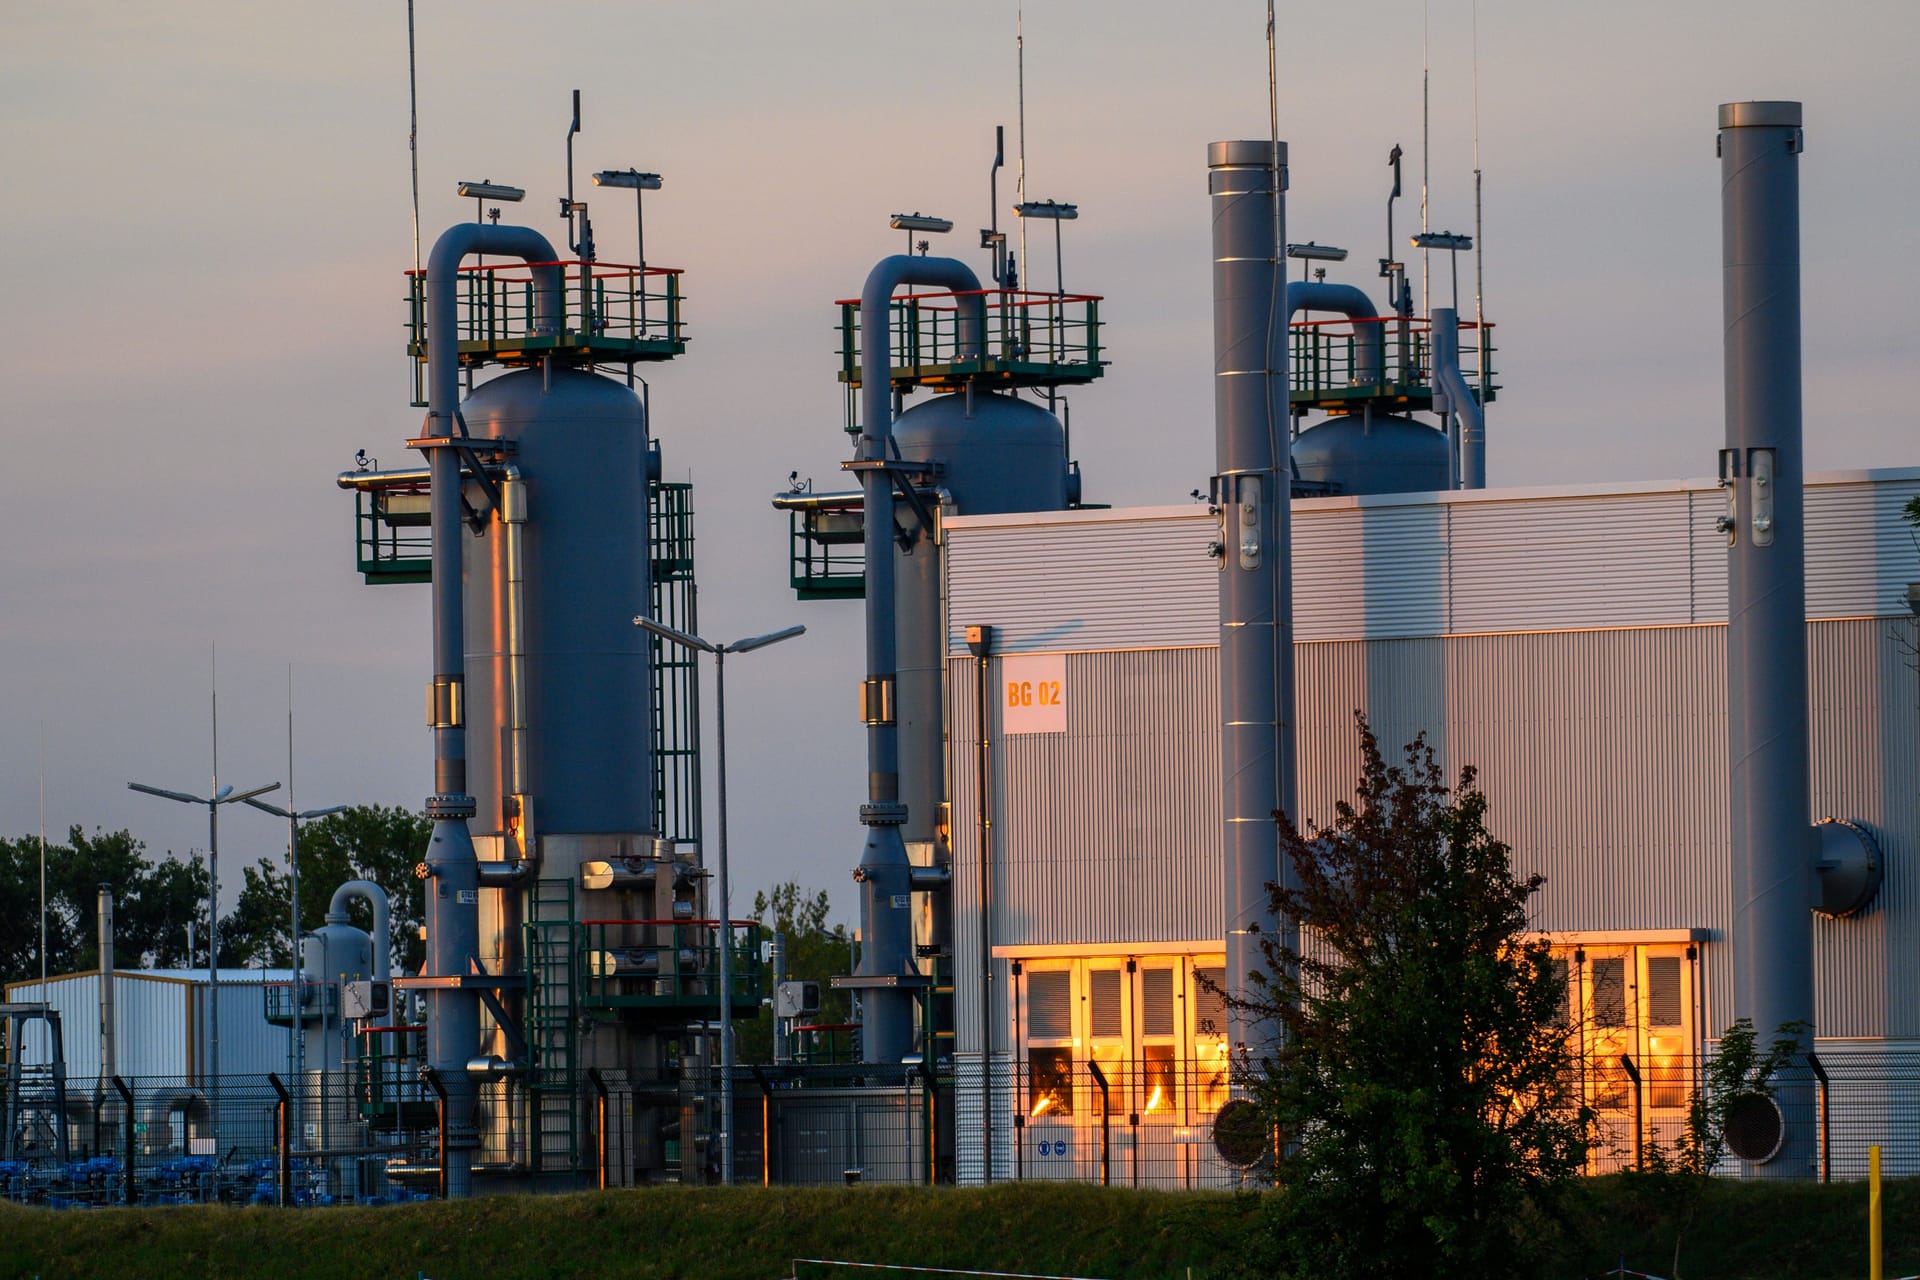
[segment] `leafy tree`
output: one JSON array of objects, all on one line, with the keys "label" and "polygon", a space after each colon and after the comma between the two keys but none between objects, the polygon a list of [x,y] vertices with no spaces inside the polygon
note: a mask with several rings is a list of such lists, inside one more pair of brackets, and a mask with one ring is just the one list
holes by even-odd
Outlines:
[{"label": "leafy tree", "polygon": [[[49,843],[46,852],[47,928],[47,970],[50,975],[89,970],[98,966],[97,893],[103,883],[115,894],[115,965],[122,968],[171,967],[206,963],[208,873],[198,853],[183,862],[170,855],[155,862],[147,858],[144,845],[125,831],[87,833],[81,826],[70,827],[65,844]],[[0,981],[15,982],[38,977],[40,904],[38,835],[0,841]],[[196,945],[190,954],[187,947],[188,922],[193,924]]]},{"label": "leafy tree", "polygon": [[1644,1152],[1646,1171],[1627,1175],[1640,1196],[1677,1221],[1671,1271],[1674,1280],[1680,1280],[1680,1248],[1704,1198],[1710,1177],[1728,1154],[1726,1130],[1732,1112],[1756,1099],[1773,1097],[1776,1077],[1797,1058],[1808,1023],[1792,1022],[1781,1025],[1770,1048],[1762,1055],[1752,1021],[1742,1017],[1723,1033],[1715,1051],[1706,1063],[1704,1077],[1691,1091],[1685,1124],[1671,1144],[1648,1142]]},{"label": "leafy tree", "polygon": [[[388,891],[395,963],[405,972],[417,972],[425,958],[418,928],[425,922],[423,889],[413,870],[424,857],[431,834],[431,821],[400,807],[374,805],[353,807],[303,825],[299,835],[302,933],[322,926],[334,890],[349,880],[369,880]],[[223,951],[236,963],[288,964],[292,884],[281,859],[263,859],[243,870],[243,883],[232,918],[223,927]],[[371,930],[371,909],[357,898],[348,909],[354,926]]]},{"label": "leafy tree", "polygon": [[[752,913],[770,931],[784,934],[786,979],[818,981],[821,986],[821,1010],[810,1019],[820,1023],[842,1023],[851,1018],[849,993],[830,989],[829,979],[851,972],[853,956],[852,936],[844,925],[829,925],[830,904],[826,890],[810,893],[791,880],[775,886],[771,893],[756,892]],[[772,1060],[774,1021],[771,1005],[764,1006],[753,1021],[740,1024],[736,1031],[740,1062],[767,1062]]]},{"label": "leafy tree", "polygon": [[1275,1165],[1282,1193],[1271,1200],[1275,1272],[1297,1276],[1510,1276],[1523,1270],[1518,1224],[1585,1165],[1593,1118],[1578,1089],[1577,1063],[1564,1026],[1565,988],[1544,941],[1529,933],[1527,907],[1544,878],[1513,876],[1509,848],[1486,831],[1487,802],[1469,768],[1450,789],[1422,735],[1406,748],[1404,765],[1389,768],[1363,715],[1359,718],[1363,770],[1353,801],[1339,803],[1331,826],[1303,830],[1278,813],[1281,845],[1298,887],[1272,886],[1272,909],[1303,922],[1308,936],[1297,949],[1268,936],[1261,944],[1276,980],[1258,981],[1244,1011],[1281,1028],[1280,1046],[1263,1062],[1250,1064],[1249,1093],[1284,1140]]}]

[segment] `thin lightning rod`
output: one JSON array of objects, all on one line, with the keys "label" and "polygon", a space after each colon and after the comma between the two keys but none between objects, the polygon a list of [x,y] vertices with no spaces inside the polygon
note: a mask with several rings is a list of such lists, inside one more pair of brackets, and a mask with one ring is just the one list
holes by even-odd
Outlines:
[{"label": "thin lightning rod", "polygon": [[410,119],[409,142],[412,194],[412,234],[414,269],[417,275],[421,266],[420,245],[418,154],[417,147],[417,87],[415,53],[414,2],[408,0],[407,9]]},{"label": "thin lightning rod", "polygon": [[1483,281],[1482,176],[1480,162],[1480,131],[1477,22],[1478,0],[1472,0],[1472,59],[1474,214],[1474,228],[1475,282],[1474,286],[1476,341],[1479,347],[1480,395],[1481,405],[1485,405],[1489,381],[1489,341],[1484,327],[1483,304]]},{"label": "thin lightning rod", "polygon": [[45,781],[45,723],[43,719],[39,725],[40,766],[39,771],[39,884],[40,906],[39,934],[40,972],[40,1000],[47,1000],[46,985],[48,977],[46,891]]},{"label": "thin lightning rod", "polygon": [[[1421,230],[1424,235],[1429,231],[1430,110],[1429,67],[1430,0],[1423,0],[1422,87],[1422,147]],[[1422,249],[1422,305],[1427,314],[1431,316],[1430,289],[1430,250]]]},{"label": "thin lightning rod", "polygon": [[[1026,163],[1024,97],[1024,49],[1023,4],[1016,4],[1017,85],[1018,89],[1018,172],[1017,177],[1018,203],[1025,204],[1027,196],[1026,185]],[[1026,226],[1027,218],[1021,217],[1020,222],[1019,251],[1019,270],[1023,273],[1028,272]]]}]

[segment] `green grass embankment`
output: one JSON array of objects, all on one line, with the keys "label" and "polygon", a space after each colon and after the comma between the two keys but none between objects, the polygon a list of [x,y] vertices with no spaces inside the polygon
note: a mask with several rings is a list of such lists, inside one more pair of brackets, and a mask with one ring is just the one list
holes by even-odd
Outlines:
[{"label": "green grass embankment", "polygon": [[[655,1277],[692,1280],[770,1280],[787,1275],[793,1257],[810,1257],[1141,1280],[1226,1280],[1261,1276],[1258,1198],[1222,1194],[1133,1192],[1067,1185],[1029,1184],[980,1190],[858,1189],[639,1190],[551,1197],[494,1197],[460,1203],[285,1212],[263,1209],[182,1208],[53,1212],[0,1205],[0,1277],[113,1277],[117,1280],[410,1280],[420,1272],[436,1280]],[[1716,1183],[1709,1189],[1681,1253],[1684,1280],[1850,1279],[1866,1275],[1866,1193],[1863,1185],[1810,1186]],[[1576,1185],[1566,1227],[1540,1231],[1537,1273],[1546,1280],[1596,1276],[1623,1259],[1630,1268],[1669,1275],[1675,1226],[1655,1203],[1615,1178]],[[1920,1181],[1888,1184],[1885,1207],[1889,1278],[1920,1272]]]}]

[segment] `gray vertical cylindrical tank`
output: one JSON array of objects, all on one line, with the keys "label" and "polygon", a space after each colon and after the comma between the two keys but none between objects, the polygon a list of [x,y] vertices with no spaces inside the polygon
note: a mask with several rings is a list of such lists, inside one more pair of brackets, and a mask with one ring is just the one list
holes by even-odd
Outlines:
[{"label": "gray vertical cylindrical tank", "polygon": [[[647,422],[640,400],[628,387],[602,376],[568,369],[512,372],[479,385],[462,409],[474,437],[516,441],[512,459],[524,477],[529,515],[524,527],[524,652],[528,793],[536,802],[534,821],[540,833],[629,834],[654,831],[650,649],[647,635],[629,621],[650,599]],[[506,829],[509,755],[508,569],[502,525],[495,521],[484,536],[463,538],[469,785],[477,806],[475,831],[488,834]]]},{"label": "gray vertical cylindrical tank", "polygon": [[[1208,156],[1212,222],[1217,477],[1213,495],[1222,519],[1219,604],[1223,774],[1226,984],[1230,997],[1245,997],[1251,971],[1268,971],[1259,934],[1297,946],[1296,927],[1273,915],[1267,886],[1287,873],[1279,863],[1275,810],[1297,819],[1294,731],[1294,673],[1291,580],[1288,355],[1283,262],[1286,146],[1265,140],[1211,143]],[[1229,1043],[1236,1057],[1245,1048],[1259,1058],[1277,1032],[1236,1013],[1229,1017]]]},{"label": "gray vertical cylindrical tank", "polygon": [[[952,503],[941,507],[944,515],[974,515],[1063,510],[1067,505],[1067,467],[1064,431],[1058,419],[1038,405],[1013,396],[976,392],[940,396],[906,410],[892,428],[903,461],[939,461],[942,465],[938,486]],[[911,546],[895,549],[897,686],[901,797],[909,812],[901,833],[910,846],[932,843],[934,865],[950,864],[950,847],[937,839],[936,820],[946,792],[943,664],[946,646],[940,547],[908,516],[901,523],[912,526]],[[951,898],[941,894],[926,897],[933,906],[929,942],[951,951]]]},{"label": "gray vertical cylindrical tank", "polygon": [[1292,461],[1300,481],[1328,484],[1336,495],[1360,495],[1444,491],[1448,486],[1448,439],[1442,432],[1410,418],[1366,412],[1329,418],[1302,431],[1292,443]]},{"label": "gray vertical cylindrical tank", "polygon": [[[1798,102],[1745,102],[1720,105],[1718,122],[1723,196],[1723,274],[1726,443],[1721,470],[1733,496],[1729,561],[1728,688],[1733,905],[1734,1014],[1751,1019],[1764,1047],[1784,1024],[1803,1023],[1802,1046],[1810,1049],[1814,1016],[1810,911],[1816,896],[1810,801],[1803,499],[1798,182],[1802,111]],[[1811,1084],[1794,1079],[1775,1095],[1787,1122],[1786,1144],[1767,1170],[1780,1176],[1810,1177],[1814,1150]]]}]

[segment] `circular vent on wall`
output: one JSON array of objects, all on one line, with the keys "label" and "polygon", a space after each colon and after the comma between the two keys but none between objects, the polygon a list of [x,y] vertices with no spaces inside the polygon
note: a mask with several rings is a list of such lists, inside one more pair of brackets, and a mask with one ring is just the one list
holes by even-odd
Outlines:
[{"label": "circular vent on wall", "polygon": [[1260,1108],[1251,1101],[1243,1098],[1230,1101],[1221,1108],[1214,1122],[1212,1140],[1218,1154],[1229,1164],[1242,1169],[1250,1168],[1264,1158],[1268,1148],[1268,1123]]},{"label": "circular vent on wall", "polygon": [[1765,1164],[1779,1154],[1785,1138],[1784,1116],[1775,1100],[1763,1094],[1748,1094],[1733,1100],[1727,1108],[1724,1131],[1729,1150],[1740,1159],[1757,1164]]}]

